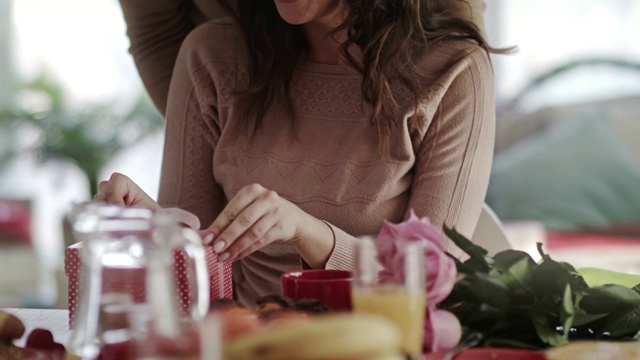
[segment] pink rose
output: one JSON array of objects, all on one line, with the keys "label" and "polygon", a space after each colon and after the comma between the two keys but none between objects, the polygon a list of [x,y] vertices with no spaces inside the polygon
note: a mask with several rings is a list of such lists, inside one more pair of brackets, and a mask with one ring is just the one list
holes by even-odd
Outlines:
[{"label": "pink rose", "polygon": [[453,349],[460,341],[462,332],[460,323],[458,318],[448,311],[438,309],[434,307],[427,307],[427,316],[425,320],[424,339],[424,346],[432,352],[447,351]]},{"label": "pink rose", "polygon": [[[395,225],[386,221],[379,233],[378,239],[380,243],[386,243],[385,240],[392,239],[397,242],[407,242],[423,240],[427,240],[434,243],[443,251],[445,251],[445,242],[440,231],[436,227],[432,225],[427,217],[419,218],[417,216],[413,210],[411,210],[408,219],[401,223]],[[386,244],[380,244],[378,245],[384,247]]]},{"label": "pink rose", "polygon": [[418,218],[412,210],[408,219],[402,223],[396,224],[385,222],[376,241],[378,260],[384,269],[379,272],[379,282],[384,283],[403,283],[405,278],[403,249],[405,245],[414,242],[424,242],[425,269],[427,300],[427,317],[425,324],[424,346],[432,351],[452,349],[460,339],[461,331],[460,324],[455,315],[443,310],[436,309],[436,305],[448,297],[454,286],[457,273],[455,261],[445,252],[445,241],[442,234],[426,217]]},{"label": "pink rose", "polygon": [[457,268],[454,260],[443,251],[436,247],[431,243],[427,243],[425,250],[425,260],[427,287],[427,303],[433,305],[438,304],[448,297],[454,287],[457,274]]},{"label": "pink rose", "polygon": [[376,241],[376,245],[378,253],[378,260],[383,267],[379,275],[380,282],[387,283],[402,283],[404,278],[403,254],[402,250],[404,245],[411,242],[422,241],[425,245],[425,268],[427,296],[427,303],[435,305],[447,298],[453,288],[457,272],[454,260],[445,253],[445,242],[443,236],[430,222],[426,217],[418,218],[412,210],[408,220],[398,224],[385,222]]}]

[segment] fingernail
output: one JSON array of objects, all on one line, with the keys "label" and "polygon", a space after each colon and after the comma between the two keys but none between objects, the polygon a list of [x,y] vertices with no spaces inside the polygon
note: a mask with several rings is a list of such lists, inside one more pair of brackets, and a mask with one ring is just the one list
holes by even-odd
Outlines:
[{"label": "fingernail", "polygon": [[226,252],[219,255],[218,260],[218,261],[223,262],[227,260],[228,258],[229,260],[230,254],[227,252]]},{"label": "fingernail", "polygon": [[226,244],[224,241],[219,241],[215,243],[213,247],[214,252],[217,253],[221,252],[224,248]]},{"label": "fingernail", "polygon": [[[203,242],[204,244],[208,244],[212,242],[214,237],[214,235],[210,233],[204,237]],[[214,249],[215,251],[215,248]]]}]

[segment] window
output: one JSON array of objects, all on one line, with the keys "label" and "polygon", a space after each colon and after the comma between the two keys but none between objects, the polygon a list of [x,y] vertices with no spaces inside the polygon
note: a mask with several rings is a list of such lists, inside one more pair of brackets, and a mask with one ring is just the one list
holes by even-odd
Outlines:
[{"label": "window", "polygon": [[622,60],[640,63],[640,2],[633,0],[487,0],[486,18],[488,34],[492,44],[500,46],[517,45],[517,53],[507,56],[494,56],[494,62],[499,100],[504,102],[512,98],[530,84],[534,78],[563,64],[589,59],[602,59],[601,65],[578,65],[547,89],[527,99],[529,108],[551,103],[576,102],[597,97],[613,97],[640,93],[640,71],[606,64],[606,60]]}]

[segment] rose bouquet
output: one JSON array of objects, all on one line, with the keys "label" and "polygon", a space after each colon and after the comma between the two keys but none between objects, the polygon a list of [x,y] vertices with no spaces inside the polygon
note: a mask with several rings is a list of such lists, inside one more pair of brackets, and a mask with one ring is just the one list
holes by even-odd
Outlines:
[{"label": "rose bouquet", "polygon": [[500,252],[492,257],[481,247],[474,244],[456,231],[445,227],[444,232],[456,245],[469,255],[469,259],[463,262],[455,259],[458,275],[458,280],[449,296],[438,306],[455,314],[462,324],[463,332],[482,332],[481,345],[535,349],[543,349],[553,346],[565,344],[573,340],[640,340],[640,278],[636,278],[636,285],[623,286],[617,277],[608,276],[606,281],[593,282],[594,271],[598,277],[607,271],[592,268],[589,275],[583,269],[577,270],[570,263],[556,261],[543,251],[542,244],[537,245],[542,258],[539,262],[534,261],[528,253],[511,249]]},{"label": "rose bouquet", "polygon": [[620,340],[640,340],[640,284],[628,286],[607,282],[589,285],[585,278],[593,275],[578,271],[568,263],[555,261],[537,244],[543,259],[536,263],[526,251],[506,250],[490,257],[485,249],[471,242],[454,229],[444,227],[444,234],[470,257],[463,262],[445,252],[445,240],[440,231],[425,218],[419,218],[412,212],[407,220],[398,224],[385,223],[376,241],[379,262],[384,268],[379,275],[380,283],[397,281],[397,277],[404,277],[401,250],[408,242],[424,242],[424,249],[427,298],[423,346],[427,352],[447,351],[455,347],[463,336],[474,335],[480,338],[479,345],[535,349],[542,349],[563,344],[575,339]]}]

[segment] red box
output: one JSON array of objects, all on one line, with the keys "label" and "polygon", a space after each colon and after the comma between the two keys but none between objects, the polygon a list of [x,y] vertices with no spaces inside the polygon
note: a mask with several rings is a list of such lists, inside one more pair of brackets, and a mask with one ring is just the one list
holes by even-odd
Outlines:
[{"label": "red box", "polygon": [[[120,269],[103,273],[103,292],[110,291],[124,292],[132,294],[134,303],[143,301],[145,294],[144,282],[145,278],[144,270],[138,269]],[[72,326],[78,297],[80,293],[80,277],[82,265],[80,255],[81,243],[77,243],[68,247],[65,251],[65,273],[68,278],[69,325]],[[220,280],[217,256],[209,245],[205,249],[207,268],[209,274],[210,290],[210,300],[233,297],[231,267],[231,263],[222,263],[223,288],[220,289]],[[184,261],[178,258],[175,267],[178,291],[177,295],[180,303],[184,309],[189,309],[188,287],[179,285],[186,281],[186,273],[184,267]],[[221,290],[224,295],[220,296]]]}]

